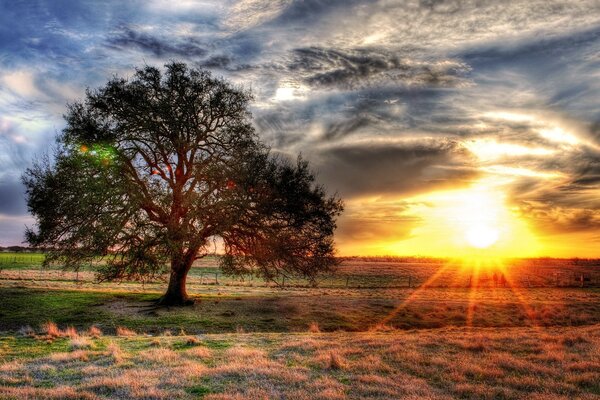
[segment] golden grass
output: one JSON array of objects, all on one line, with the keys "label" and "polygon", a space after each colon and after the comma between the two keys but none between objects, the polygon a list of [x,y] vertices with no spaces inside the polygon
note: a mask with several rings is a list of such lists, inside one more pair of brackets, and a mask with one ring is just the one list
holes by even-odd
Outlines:
[{"label": "golden grass", "polygon": [[135,336],[138,334],[136,332],[128,328],[122,327],[120,327],[120,326],[116,328],[116,335],[122,337],[130,337]]},{"label": "golden grass", "polygon": [[69,346],[71,350],[91,349],[94,347],[94,343],[89,339],[85,337],[74,337],[69,340]]},{"label": "golden grass", "polygon": [[[237,399],[287,398],[300,399],[448,399],[461,398],[484,399],[596,399],[600,392],[600,326],[557,328],[510,328],[498,329],[450,328],[436,330],[314,334],[231,334],[209,335],[191,348],[178,336],[157,337],[164,346],[152,348],[147,345],[154,339],[141,336],[115,337],[102,349],[98,343],[107,341],[106,336],[99,339],[86,338],[97,348],[79,349],[0,363],[0,399],[24,398],[77,399],[170,399],[174,398]],[[81,338],[59,339],[71,343]],[[40,340],[36,346],[46,346]]]},{"label": "golden grass", "polygon": [[57,338],[63,336],[62,332],[54,322],[48,321],[41,326],[42,330],[48,337],[53,338]]},{"label": "golden grass", "polygon": [[96,326],[91,326],[88,331],[88,335],[93,338],[97,338],[101,337],[103,333],[101,329]]},{"label": "golden grass", "polygon": [[313,321],[309,324],[308,331],[311,333],[320,333],[321,331],[319,326],[317,322]]}]

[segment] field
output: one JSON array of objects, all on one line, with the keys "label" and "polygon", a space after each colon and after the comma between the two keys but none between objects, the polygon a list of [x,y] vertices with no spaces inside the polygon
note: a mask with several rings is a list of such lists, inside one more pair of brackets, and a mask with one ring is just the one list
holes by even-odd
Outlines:
[{"label": "field", "polygon": [[196,305],[180,309],[156,308],[153,303],[165,286],[162,282],[95,283],[90,265],[75,273],[41,268],[42,254],[0,254],[0,399],[46,398],[89,399],[167,399],[176,398],[241,399],[282,398],[291,399],[490,398],[536,398],[541,399],[600,398],[600,264],[595,260],[511,260],[500,263],[461,263],[449,260],[346,258],[335,276],[326,277],[314,288],[301,281],[282,281],[267,284],[255,278],[229,278],[219,274],[214,257],[203,260],[192,269],[188,291],[195,296]]}]

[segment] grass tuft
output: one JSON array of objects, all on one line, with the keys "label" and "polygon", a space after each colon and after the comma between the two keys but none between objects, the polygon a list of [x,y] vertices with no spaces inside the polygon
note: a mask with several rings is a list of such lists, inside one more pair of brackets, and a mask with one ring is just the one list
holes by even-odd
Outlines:
[{"label": "grass tuft", "polygon": [[318,323],[314,321],[313,321],[309,324],[308,331],[311,333],[320,333],[321,331]]},{"label": "grass tuft", "polygon": [[343,368],[344,367],[344,363],[342,358],[340,354],[335,351],[332,350],[329,354],[328,363],[327,368],[333,370],[339,370]]},{"label": "grass tuft", "polygon": [[131,329],[119,326],[119,327],[116,328],[116,335],[122,337],[132,337],[137,335],[137,333]]},{"label": "grass tuft", "polygon": [[200,344],[201,342],[197,337],[191,336],[187,336],[185,339],[185,344],[189,346],[195,346]]},{"label": "grass tuft", "polygon": [[41,325],[42,330],[48,337],[53,338],[58,338],[63,336],[62,332],[54,322],[50,321],[49,321]]},{"label": "grass tuft", "polygon": [[78,350],[93,349],[94,347],[94,343],[89,339],[85,337],[74,337],[70,339],[69,343],[69,347],[72,351],[74,350]]},{"label": "grass tuft", "polygon": [[99,328],[96,326],[91,326],[88,331],[89,336],[93,338],[98,338],[102,336],[103,334],[103,333],[100,328]]}]

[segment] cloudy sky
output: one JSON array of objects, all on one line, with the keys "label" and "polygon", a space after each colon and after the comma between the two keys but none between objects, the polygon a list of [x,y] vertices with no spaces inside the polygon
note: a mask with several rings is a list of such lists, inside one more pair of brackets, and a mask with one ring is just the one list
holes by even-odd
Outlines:
[{"label": "cloudy sky", "polygon": [[44,154],[64,125],[65,104],[82,96],[86,87],[97,87],[116,74],[129,76],[137,65],[161,65],[170,60],[185,61],[250,88],[255,96],[252,110],[257,131],[275,152],[293,155],[301,152],[312,163],[320,181],[347,201],[336,237],[341,254],[407,254],[450,255],[478,248],[518,255],[600,256],[600,2],[596,0],[564,1],[540,0],[506,1],[411,0],[403,1],[316,0],[168,1],[0,1],[0,245],[20,244],[25,226],[35,223],[27,213],[19,176],[32,161]]}]

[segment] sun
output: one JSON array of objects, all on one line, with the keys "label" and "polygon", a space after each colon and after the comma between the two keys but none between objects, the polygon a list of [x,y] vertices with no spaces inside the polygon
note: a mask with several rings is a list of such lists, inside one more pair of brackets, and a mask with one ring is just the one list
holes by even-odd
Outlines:
[{"label": "sun", "polygon": [[495,244],[498,240],[500,236],[500,233],[498,229],[489,226],[481,225],[476,225],[469,227],[465,234],[465,238],[468,243],[473,247],[482,249],[487,248]]}]

